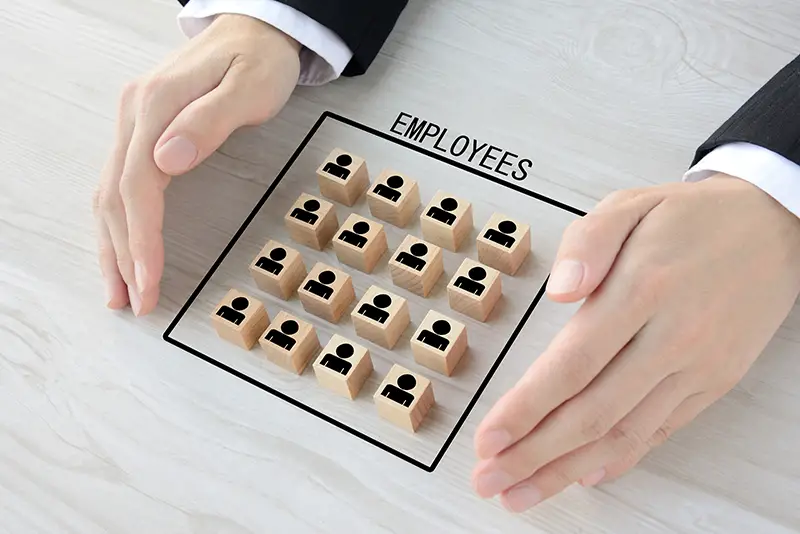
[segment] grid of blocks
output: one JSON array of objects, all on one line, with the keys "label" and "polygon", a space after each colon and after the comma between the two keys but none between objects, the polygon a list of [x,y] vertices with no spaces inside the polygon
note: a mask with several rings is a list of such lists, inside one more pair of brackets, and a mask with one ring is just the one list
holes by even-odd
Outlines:
[{"label": "grid of blocks", "polygon": [[[271,318],[261,301],[232,287],[211,313],[211,321],[219,337],[248,351],[259,345],[265,357],[281,371],[301,375],[310,363],[320,387],[353,400],[374,370],[368,349],[354,340],[361,337],[391,351],[411,323],[404,290],[426,298],[444,272],[442,247],[457,253],[474,228],[471,202],[439,190],[420,213],[421,237],[408,234],[390,257],[388,266],[394,286],[391,291],[373,284],[359,299],[349,273],[320,262],[308,268],[301,254],[288,244],[269,240],[252,261],[248,270],[259,289],[286,301],[296,295],[306,311],[335,325],[352,306],[353,335],[335,334],[323,347],[313,325],[282,310]],[[337,148],[317,168],[320,196],[302,193],[283,218],[291,240],[319,251],[331,246],[342,265],[371,274],[382,257],[389,252],[382,222],[401,228],[407,227],[421,203],[418,183],[408,176],[387,168],[371,183],[365,159]],[[481,322],[487,321],[502,293],[502,275],[513,277],[531,250],[530,226],[495,212],[477,236],[477,259],[465,258],[446,286],[452,317],[429,309],[410,341],[414,361],[433,372],[451,376],[468,347],[467,327],[456,319],[460,313]],[[415,433],[436,403],[430,379],[394,363],[373,395],[377,412],[385,421]],[[372,220],[352,212],[342,220],[331,200],[351,207],[365,192]]]}]

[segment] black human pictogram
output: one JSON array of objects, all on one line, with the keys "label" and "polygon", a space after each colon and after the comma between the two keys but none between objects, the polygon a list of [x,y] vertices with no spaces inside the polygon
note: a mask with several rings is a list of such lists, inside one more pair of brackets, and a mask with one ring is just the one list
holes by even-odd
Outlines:
[{"label": "black human pictogram", "polygon": [[500,222],[497,230],[493,229],[489,229],[484,235],[485,238],[506,248],[511,248],[517,240],[509,234],[516,232],[517,228],[516,224],[513,221],[505,220]]},{"label": "black human pictogram", "polygon": [[343,343],[336,348],[335,355],[329,353],[324,356],[319,364],[343,375],[347,375],[352,367],[352,363],[346,360],[354,354],[354,347],[348,343]]},{"label": "black human pictogram", "polygon": [[423,243],[415,243],[409,248],[410,253],[403,251],[397,255],[396,260],[400,263],[417,271],[422,271],[427,263],[426,261],[422,259],[428,252],[428,247]]},{"label": "black human pictogram", "polygon": [[444,320],[438,320],[433,323],[431,330],[424,329],[417,338],[417,340],[441,351],[445,351],[451,342],[443,336],[447,335],[451,330],[450,324]]},{"label": "black human pictogram", "polygon": [[416,379],[411,374],[404,374],[397,378],[397,385],[387,384],[381,393],[381,395],[408,408],[413,403],[415,396],[408,392],[416,386]]},{"label": "black human pictogram", "polygon": [[402,177],[398,175],[393,175],[388,178],[385,184],[379,183],[373,188],[374,193],[392,202],[397,202],[400,198],[402,194],[399,190],[403,185],[404,181]]},{"label": "black human pictogram", "polygon": [[224,305],[220,307],[216,313],[216,315],[238,326],[243,322],[246,317],[242,311],[246,309],[249,305],[248,299],[240,296],[233,299],[230,306]]},{"label": "black human pictogram", "polygon": [[286,258],[287,254],[285,249],[278,247],[271,250],[268,257],[262,256],[258,260],[255,266],[276,276],[278,276],[282,271],[284,267],[281,262]]},{"label": "black human pictogram", "polygon": [[341,154],[336,158],[336,162],[328,162],[323,168],[323,172],[325,172],[340,179],[345,180],[349,177],[351,171],[345,168],[349,166],[353,162],[352,157],[347,154]]},{"label": "black human pictogram", "polygon": [[440,206],[433,206],[427,211],[427,216],[444,224],[451,226],[456,222],[456,215],[452,212],[458,208],[458,202],[453,198],[448,197],[443,199],[440,203]]},{"label": "black human pictogram", "polygon": [[378,294],[373,299],[372,304],[368,303],[363,304],[358,310],[358,314],[362,315],[381,324],[384,324],[390,315],[385,309],[391,305],[392,301],[391,296],[384,294]]},{"label": "black human pictogram", "polygon": [[479,282],[485,279],[487,275],[486,271],[481,267],[472,267],[468,273],[468,277],[460,276],[457,278],[454,284],[456,287],[473,294],[477,296],[481,295],[485,289],[485,286]]},{"label": "black human pictogram", "polygon": [[292,350],[296,343],[295,339],[291,337],[299,331],[299,326],[297,322],[293,320],[287,320],[282,323],[280,327],[280,331],[275,329],[270,330],[265,336],[266,340],[288,351]]},{"label": "black human pictogram", "polygon": [[363,235],[370,231],[370,225],[364,221],[359,221],[354,224],[352,230],[343,230],[339,236],[339,240],[359,248],[363,248],[369,240]]},{"label": "black human pictogram", "polygon": [[335,280],[337,276],[331,271],[327,270],[320,273],[317,280],[310,280],[304,285],[303,289],[323,299],[328,300],[332,295],[334,291],[331,285]]},{"label": "black human pictogram", "polygon": [[319,210],[321,206],[319,202],[314,199],[310,199],[303,204],[303,208],[295,208],[289,216],[312,226],[318,221],[319,217],[315,212]]}]

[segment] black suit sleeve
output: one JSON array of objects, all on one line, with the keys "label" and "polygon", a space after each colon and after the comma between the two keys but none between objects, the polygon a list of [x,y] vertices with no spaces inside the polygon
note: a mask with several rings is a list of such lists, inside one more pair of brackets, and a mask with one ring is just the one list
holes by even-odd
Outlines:
[{"label": "black suit sleeve", "polygon": [[724,144],[736,142],[745,142],[766,148],[800,165],[800,56],[785,67],[757,92],[697,150],[693,164],[697,162],[714,149]]},{"label": "black suit sleeve", "polygon": [[[365,73],[391,32],[402,11],[407,4],[407,0],[279,0],[280,2],[301,12],[333,31],[345,42],[353,53],[353,57],[343,72],[343,76],[355,76]],[[179,0],[182,5],[186,5],[189,0]]]}]

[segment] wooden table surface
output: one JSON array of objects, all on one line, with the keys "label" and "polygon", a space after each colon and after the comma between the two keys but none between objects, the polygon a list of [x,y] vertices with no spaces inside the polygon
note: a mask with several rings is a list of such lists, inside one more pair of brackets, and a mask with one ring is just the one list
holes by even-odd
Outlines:
[{"label": "wooden table surface", "polygon": [[[414,0],[367,76],[317,88],[299,88],[284,112],[268,126],[240,130],[204,165],[168,188],[166,227],[167,263],[160,308],[144,320],[105,310],[89,200],[112,140],[117,95],[122,87],[184,41],[176,26],[177,4],[168,0],[30,0],[4,3],[0,12],[0,531],[12,533],[186,532],[545,533],[800,533],[800,308],[796,308],[742,384],[621,480],[594,490],[575,488],[521,516],[508,515],[496,502],[475,499],[469,487],[472,432],[483,414],[514,380],[509,372],[493,380],[436,471],[426,474],[163,342],[161,334],[264,191],[322,112],[329,109],[386,132],[401,111],[418,116],[532,159],[535,166],[524,187],[586,210],[611,190],[679,180],[698,144],[761,84],[800,51],[800,4],[792,0],[603,0]],[[523,369],[548,339],[532,324],[508,357]]]}]

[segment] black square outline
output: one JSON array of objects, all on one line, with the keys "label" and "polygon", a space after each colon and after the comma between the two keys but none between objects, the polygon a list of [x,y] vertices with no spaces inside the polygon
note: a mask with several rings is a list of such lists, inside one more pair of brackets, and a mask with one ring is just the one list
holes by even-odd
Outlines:
[{"label": "black square outline", "polygon": [[164,332],[162,338],[167,342],[255,386],[322,420],[371,444],[431,474],[436,468],[477,402],[544,294],[547,280],[543,284],[499,355],[478,388],[432,463],[427,465],[327,415],[320,412],[285,394],[250,377],[171,337],[171,333],[191,306],[227,255],[263,206],[271,194],[325,121],[331,119],[360,130],[480,177],[579,216],[586,216],[583,211],[540,194],[525,189],[516,184],[504,181],[490,175],[406,141],[329,111],[324,111],[262,197]]}]

